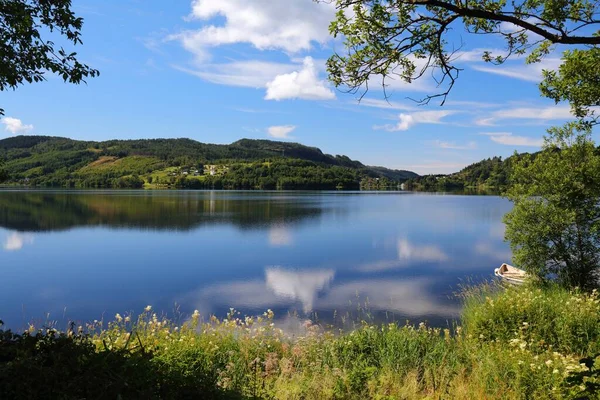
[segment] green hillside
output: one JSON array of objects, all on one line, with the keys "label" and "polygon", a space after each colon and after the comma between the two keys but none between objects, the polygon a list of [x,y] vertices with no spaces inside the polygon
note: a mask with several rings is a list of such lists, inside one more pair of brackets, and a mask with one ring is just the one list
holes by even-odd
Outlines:
[{"label": "green hillside", "polygon": [[296,143],[243,139],[228,145],[207,144],[188,139],[114,140],[102,142],[81,141],[58,137],[38,136],[19,136],[0,140],[0,158],[4,159],[9,184],[54,187],[158,187],[236,189],[356,189],[362,188],[379,189],[394,187],[408,179],[418,177],[414,172],[366,166],[345,156],[324,154],[320,149]]},{"label": "green hillside", "polygon": [[[485,189],[502,190],[508,186],[512,163],[517,159],[529,153],[523,153],[506,158],[503,161],[502,157],[495,157],[486,159],[470,165],[455,173],[450,174],[426,175],[413,178],[406,181],[405,187],[415,190],[450,190],[473,189]],[[533,153],[534,157],[538,153]]]}]

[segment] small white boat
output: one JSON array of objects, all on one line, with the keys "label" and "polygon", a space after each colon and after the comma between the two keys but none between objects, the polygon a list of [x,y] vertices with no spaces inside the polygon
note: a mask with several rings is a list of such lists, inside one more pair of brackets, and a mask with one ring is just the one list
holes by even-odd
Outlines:
[{"label": "small white boat", "polygon": [[525,271],[505,263],[500,266],[500,267],[495,269],[494,272],[495,276],[499,277],[505,281],[510,283],[519,285],[523,283],[527,277],[527,273]]}]

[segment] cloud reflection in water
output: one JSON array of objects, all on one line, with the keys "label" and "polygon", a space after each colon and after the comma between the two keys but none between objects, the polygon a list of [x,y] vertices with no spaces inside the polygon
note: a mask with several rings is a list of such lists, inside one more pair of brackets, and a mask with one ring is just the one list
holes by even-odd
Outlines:
[{"label": "cloud reflection in water", "polygon": [[205,315],[225,310],[231,307],[242,310],[254,309],[258,311],[276,307],[292,307],[295,302],[301,303],[304,314],[316,310],[330,311],[347,309],[349,302],[358,299],[362,301],[368,300],[370,310],[374,312],[389,311],[414,319],[421,317],[434,316],[449,318],[457,316],[460,310],[458,305],[440,298],[432,289],[436,282],[433,278],[359,279],[341,283],[337,285],[333,284],[334,271],[325,269],[300,271],[271,267],[265,269],[265,280],[240,281],[209,286],[189,294],[184,301],[196,304],[198,309]]},{"label": "cloud reflection in water", "polygon": [[9,235],[8,235],[3,245],[4,251],[18,251],[22,249],[24,245],[28,245],[33,244],[34,240],[33,236],[29,234],[23,234],[15,232]]},{"label": "cloud reflection in water", "polygon": [[439,263],[444,262],[449,260],[449,256],[438,246],[434,245],[414,245],[405,238],[401,238],[396,241],[397,259],[386,260],[382,260],[361,265],[356,268],[357,271],[368,273],[373,272],[380,272],[387,271],[410,266],[411,263],[420,262]]}]

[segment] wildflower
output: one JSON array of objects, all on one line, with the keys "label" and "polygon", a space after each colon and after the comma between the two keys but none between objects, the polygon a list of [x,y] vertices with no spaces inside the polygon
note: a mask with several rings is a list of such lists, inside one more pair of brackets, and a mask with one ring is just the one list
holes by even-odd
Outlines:
[{"label": "wildflower", "polygon": [[147,305],[144,309],[145,312],[150,312],[152,310],[152,306],[151,305]]},{"label": "wildflower", "polygon": [[126,323],[131,321],[131,317],[130,316],[126,316],[124,319],[124,320]]},{"label": "wildflower", "polygon": [[123,319],[122,317],[118,312],[115,316],[115,318],[117,322],[121,322]]},{"label": "wildflower", "polygon": [[523,322],[523,326],[526,327],[529,325],[528,322]]},{"label": "wildflower", "polygon": [[553,372],[553,374],[558,374],[559,372],[559,370],[558,369],[554,369]]},{"label": "wildflower", "polygon": [[552,360],[548,360],[544,363],[548,366],[552,365]]}]

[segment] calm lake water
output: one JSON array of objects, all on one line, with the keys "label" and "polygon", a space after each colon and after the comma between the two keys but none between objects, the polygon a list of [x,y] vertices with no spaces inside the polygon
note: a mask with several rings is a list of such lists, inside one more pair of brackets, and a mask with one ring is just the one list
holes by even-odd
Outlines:
[{"label": "calm lake water", "polygon": [[359,308],[367,305],[373,318],[444,325],[460,313],[460,301],[452,295],[462,281],[490,279],[496,266],[510,260],[510,249],[503,239],[502,217],[512,206],[507,200],[493,196],[467,196],[409,193],[268,192],[150,191],[0,191],[0,317],[9,328],[21,329],[31,322],[55,321],[63,329],[71,321],[111,320],[116,313],[139,312],[147,305],[172,316],[177,304],[182,315],[190,315],[196,308],[205,316],[226,314],[230,306],[253,316],[271,308],[282,322],[291,314],[328,323],[343,321],[345,316],[356,317]]}]

